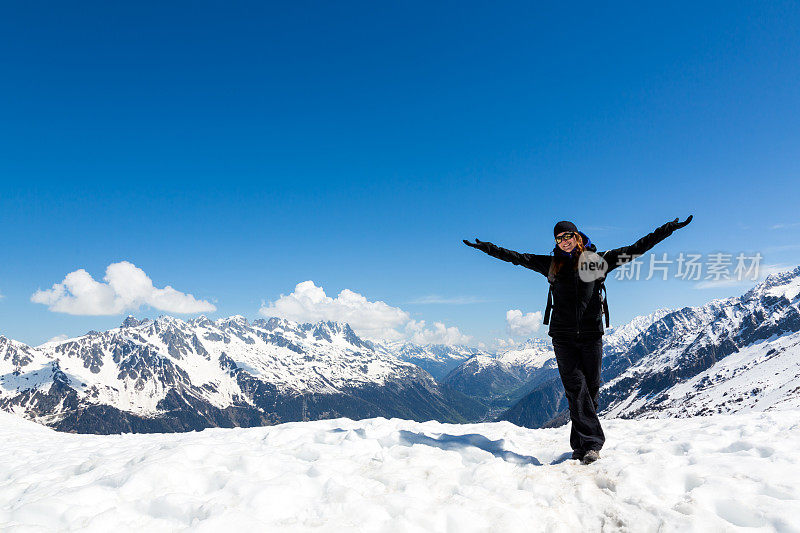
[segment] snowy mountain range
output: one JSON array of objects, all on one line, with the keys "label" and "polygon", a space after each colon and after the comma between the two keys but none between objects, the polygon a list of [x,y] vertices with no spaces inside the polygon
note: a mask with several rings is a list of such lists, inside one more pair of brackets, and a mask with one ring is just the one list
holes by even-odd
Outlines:
[{"label": "snowy mountain range", "polygon": [[[771,275],[742,296],[712,301],[702,306],[659,311],[635,319],[628,324],[606,335],[604,342],[603,385],[600,394],[601,415],[606,417],[647,418],[741,412],[748,409],[767,410],[800,407],[800,266],[792,270]],[[556,378],[542,384],[499,418],[529,427],[556,425],[567,420],[566,405],[560,381]]]},{"label": "snowy mountain range", "polygon": [[535,338],[528,340],[521,346],[497,354],[486,353],[475,355],[455,368],[440,381],[445,384],[487,405],[487,419],[491,419],[511,406],[533,389],[537,385],[557,375],[557,367],[551,342],[549,340]]},{"label": "snowy mountain range", "polygon": [[0,336],[0,407],[61,430],[93,433],[179,431],[215,426],[256,426],[292,420],[309,420],[342,416],[357,418],[377,416],[462,421],[474,417],[481,408],[475,402],[439,384],[425,371],[396,357],[388,349],[360,339],[348,325],[329,322],[301,324],[278,318],[250,322],[240,316],[212,321],[202,316],[188,322],[164,315],[153,321],[128,317],[120,327],[102,333],[92,332],[77,338],[47,343],[34,348]]},{"label": "snowy mountain range", "polygon": [[465,361],[476,356],[492,356],[491,353],[480,349],[462,345],[455,345],[433,344],[422,345],[409,342],[383,341],[385,342],[375,344],[376,349],[382,349],[403,361],[411,363],[430,373],[436,380],[440,380]]},{"label": "snowy mountain range", "polygon": [[[64,431],[100,433],[182,431],[211,427],[251,426],[343,416],[356,419],[379,416],[448,422],[485,421],[497,417],[528,428],[565,423],[566,403],[549,340],[533,339],[518,347],[498,354],[468,347],[367,341],[358,337],[348,325],[331,322],[302,324],[278,318],[249,322],[241,315],[212,321],[203,316],[188,322],[164,315],[155,320],[128,318],[117,328],[32,347],[0,336],[0,408]],[[643,418],[684,416],[800,407],[800,267],[773,275],[743,295],[676,310],[661,309],[608,332],[605,337],[601,408],[605,417]]]}]

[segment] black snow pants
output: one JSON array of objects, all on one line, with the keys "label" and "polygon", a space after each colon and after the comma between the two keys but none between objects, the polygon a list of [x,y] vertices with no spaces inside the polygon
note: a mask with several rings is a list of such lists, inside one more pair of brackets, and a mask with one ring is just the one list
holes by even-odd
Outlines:
[{"label": "black snow pants", "polygon": [[600,450],[605,442],[605,437],[597,414],[602,358],[602,335],[588,338],[566,337],[553,337],[552,341],[560,375],[568,402],[571,422],[570,444],[573,450],[584,452],[591,450]]}]

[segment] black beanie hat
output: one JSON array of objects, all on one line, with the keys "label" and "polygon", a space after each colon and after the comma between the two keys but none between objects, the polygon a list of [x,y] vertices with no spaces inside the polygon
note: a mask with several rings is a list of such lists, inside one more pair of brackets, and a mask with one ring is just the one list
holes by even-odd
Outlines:
[{"label": "black beanie hat", "polygon": [[558,234],[562,232],[569,231],[578,232],[578,230],[574,223],[567,221],[560,221],[555,225],[554,230],[554,237],[558,235]]}]

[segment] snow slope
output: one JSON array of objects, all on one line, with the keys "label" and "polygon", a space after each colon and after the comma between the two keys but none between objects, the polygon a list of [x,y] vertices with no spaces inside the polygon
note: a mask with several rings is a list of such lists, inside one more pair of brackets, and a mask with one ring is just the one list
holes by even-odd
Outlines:
[{"label": "snow slope", "polygon": [[215,429],[179,434],[78,435],[61,433],[0,412],[0,529],[6,532],[37,531],[240,531],[395,531],[399,532],[632,531],[800,531],[800,410],[676,419],[604,421],[608,442],[599,462],[586,467],[566,458],[568,428],[526,430],[506,422],[460,425],[378,418],[355,421],[343,418],[245,429]]},{"label": "snow slope", "polygon": [[606,416],[615,416],[640,411],[643,418],[655,418],[702,415],[717,412],[737,412],[749,410],[764,411],[773,410],[800,409],[800,333],[793,333],[744,347],[721,360],[710,368],[685,381],[680,382],[654,398],[644,398],[632,396],[608,410]]}]

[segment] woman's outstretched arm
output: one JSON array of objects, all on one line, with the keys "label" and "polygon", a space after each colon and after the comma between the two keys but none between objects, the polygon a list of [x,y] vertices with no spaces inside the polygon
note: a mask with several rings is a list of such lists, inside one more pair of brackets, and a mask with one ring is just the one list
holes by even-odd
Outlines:
[{"label": "woman's outstretched arm", "polygon": [[610,250],[599,254],[604,258],[608,265],[608,272],[625,263],[632,261],[635,257],[643,254],[668,237],[677,229],[684,227],[692,220],[693,216],[692,214],[684,221],[680,223],[678,218],[659,227],[654,231],[638,240],[631,245]]},{"label": "woman's outstretched arm", "polygon": [[463,242],[469,246],[478,249],[493,257],[519,265],[523,266],[547,276],[550,266],[551,256],[547,255],[542,255],[521,253],[503,248],[495,245],[489,242],[481,241],[476,238],[474,243],[463,239]]}]

